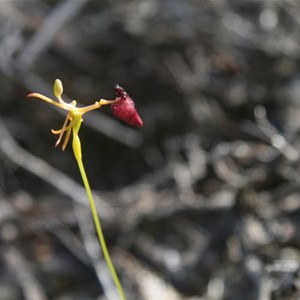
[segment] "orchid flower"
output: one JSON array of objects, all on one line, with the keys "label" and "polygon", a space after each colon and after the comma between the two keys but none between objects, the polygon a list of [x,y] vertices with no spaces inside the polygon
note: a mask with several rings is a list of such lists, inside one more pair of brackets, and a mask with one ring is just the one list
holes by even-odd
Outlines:
[{"label": "orchid flower", "polygon": [[54,135],[59,135],[55,146],[57,146],[62,143],[62,149],[65,150],[70,138],[71,134],[73,134],[73,143],[72,141],[73,150],[86,191],[90,206],[93,219],[101,248],[105,259],[121,299],[126,300],[126,297],[119,279],[109,254],[104,237],[96,207],[84,166],[82,158],[81,143],[78,133],[83,119],[83,115],[88,112],[99,108],[104,105],[111,105],[112,113],[118,118],[130,125],[139,127],[143,126],[143,122],[136,109],[133,101],[123,88],[117,85],[115,87],[116,98],[113,100],[109,100],[101,99],[90,105],[82,107],[76,107],[78,101],[74,100],[69,103],[65,102],[62,98],[63,90],[62,82],[58,79],[56,79],[54,85],[54,94],[58,101],[53,100],[39,93],[32,93],[27,96],[30,97],[37,98],[50,104],[60,108],[68,112],[64,122],[62,128],[58,130],[51,130]]},{"label": "orchid flower", "polygon": [[[58,101],[53,100],[39,93],[32,93],[27,96],[37,98],[53,105],[67,111],[68,113],[61,129],[57,130],[51,130],[52,133],[59,136],[55,146],[58,146],[62,141],[62,150],[65,150],[70,138],[72,129],[73,129],[73,137],[76,140],[82,119],[82,116],[87,112],[98,109],[104,105],[111,105],[112,113],[118,118],[122,120],[129,125],[139,127],[143,126],[143,122],[136,109],[133,101],[123,88],[118,85],[115,86],[115,90],[116,98],[113,100],[109,100],[101,99],[95,102],[94,104],[82,107],[76,107],[78,101],[74,100],[69,103],[65,102],[62,98],[63,88],[62,82],[58,79],[56,79],[53,87],[54,94]],[[74,147],[73,143],[73,150],[75,151]]]}]

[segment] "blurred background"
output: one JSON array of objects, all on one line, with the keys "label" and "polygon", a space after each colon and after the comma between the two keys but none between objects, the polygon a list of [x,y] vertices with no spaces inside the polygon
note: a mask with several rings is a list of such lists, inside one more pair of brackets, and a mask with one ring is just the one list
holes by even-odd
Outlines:
[{"label": "blurred background", "polygon": [[88,105],[101,98],[114,99],[113,87],[117,83],[124,87],[134,100],[145,125],[140,129],[132,128],[113,118],[109,107],[87,114],[80,133],[85,163],[94,192],[109,248],[128,298],[132,300],[224,300],[295,300],[300,298],[299,252],[300,238],[299,166],[300,92],[300,3],[295,0],[73,0],[15,1],[1,0],[0,5],[0,289],[0,300],[61,300],[118,299],[99,248],[81,179],[70,147],[64,152],[54,146],[56,138],[49,130],[61,128],[65,114],[38,100],[25,98],[29,92],[38,92],[51,97],[54,79],[61,78],[68,99],[77,99],[81,105]]}]

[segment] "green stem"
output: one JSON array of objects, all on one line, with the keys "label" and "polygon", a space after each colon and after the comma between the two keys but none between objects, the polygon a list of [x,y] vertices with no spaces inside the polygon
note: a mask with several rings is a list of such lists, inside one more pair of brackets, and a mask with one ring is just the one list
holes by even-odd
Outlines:
[{"label": "green stem", "polygon": [[82,160],[82,159],[78,158],[77,161],[82,178],[85,187],[89,202],[91,211],[98,237],[103,253],[105,259],[110,271],[121,300],[126,300],[126,297],[119,279],[113,264],[107,248],[103,232],[101,226],[100,221],[95,204],[89,183],[85,170]]}]

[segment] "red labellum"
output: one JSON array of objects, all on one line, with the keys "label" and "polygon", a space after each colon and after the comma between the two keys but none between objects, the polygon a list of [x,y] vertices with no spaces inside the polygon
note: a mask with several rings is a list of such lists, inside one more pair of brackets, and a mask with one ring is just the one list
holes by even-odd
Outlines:
[{"label": "red labellum", "polygon": [[118,85],[115,85],[115,86],[114,90],[117,97],[116,98],[117,101],[111,105],[112,112],[115,116],[131,126],[135,126],[139,127],[143,126],[143,122],[136,109],[135,106],[134,102],[124,89]]}]

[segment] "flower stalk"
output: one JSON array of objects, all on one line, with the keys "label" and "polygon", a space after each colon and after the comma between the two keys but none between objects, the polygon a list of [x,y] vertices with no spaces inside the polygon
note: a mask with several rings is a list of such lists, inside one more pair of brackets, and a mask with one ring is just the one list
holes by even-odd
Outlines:
[{"label": "flower stalk", "polygon": [[[87,195],[89,201],[91,212],[94,222],[97,234],[102,251],[107,265],[109,269],[114,282],[119,294],[121,300],[126,300],[126,297],[120,281],[112,261],[108,250],[102,229],[99,216],[98,215],[94,199],[91,190],[82,159],[78,159],[76,158],[81,176],[82,178]],[[80,140],[78,139],[78,140],[80,144]],[[76,155],[75,153],[74,151],[74,155]]]}]

